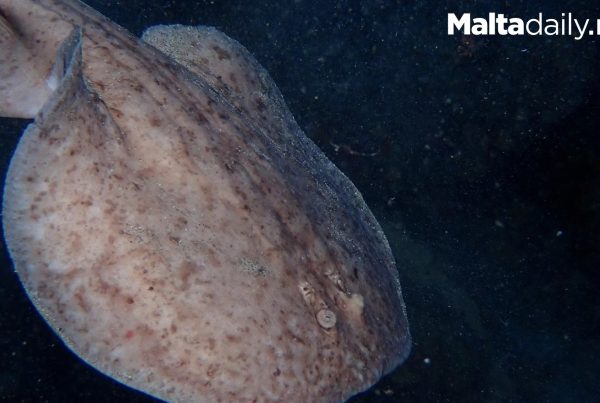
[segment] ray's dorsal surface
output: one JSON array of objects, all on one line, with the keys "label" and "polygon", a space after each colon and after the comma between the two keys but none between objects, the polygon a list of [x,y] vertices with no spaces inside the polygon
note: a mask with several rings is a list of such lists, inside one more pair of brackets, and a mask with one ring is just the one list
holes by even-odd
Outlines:
[{"label": "ray's dorsal surface", "polygon": [[341,401],[368,387],[405,360],[410,350],[410,336],[395,263],[384,234],[354,186],[301,132],[268,75],[242,46],[211,27],[160,27],[147,31],[144,43],[79,2],[67,0],[0,0],[0,115],[34,117],[12,158],[4,190],[3,225],[7,244],[22,284],[40,313],[73,351],[95,368],[129,386],[168,401]]}]

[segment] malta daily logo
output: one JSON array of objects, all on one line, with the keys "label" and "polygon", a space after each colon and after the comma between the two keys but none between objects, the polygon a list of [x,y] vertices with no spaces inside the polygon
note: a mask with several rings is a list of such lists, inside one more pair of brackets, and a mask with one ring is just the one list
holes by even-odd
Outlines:
[{"label": "malta daily logo", "polygon": [[591,36],[600,34],[600,20],[584,19],[581,20],[573,17],[572,13],[562,13],[560,19],[546,18],[540,12],[536,18],[526,19],[514,17],[508,18],[504,14],[491,12],[486,18],[482,17],[475,17],[474,19],[470,13],[464,13],[459,17],[454,13],[448,13],[448,35],[453,35],[458,32],[467,35],[503,35],[512,36],[525,35],[540,36],[544,35],[549,36],[572,36],[575,40],[579,40],[587,35]]}]

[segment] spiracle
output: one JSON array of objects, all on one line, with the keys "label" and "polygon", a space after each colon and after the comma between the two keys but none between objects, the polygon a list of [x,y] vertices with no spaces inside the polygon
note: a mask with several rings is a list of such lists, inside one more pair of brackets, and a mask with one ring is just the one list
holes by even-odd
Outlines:
[{"label": "spiracle", "polygon": [[317,321],[322,328],[326,329],[330,329],[334,327],[336,323],[336,317],[335,313],[327,309],[322,309],[318,311],[316,315]]}]

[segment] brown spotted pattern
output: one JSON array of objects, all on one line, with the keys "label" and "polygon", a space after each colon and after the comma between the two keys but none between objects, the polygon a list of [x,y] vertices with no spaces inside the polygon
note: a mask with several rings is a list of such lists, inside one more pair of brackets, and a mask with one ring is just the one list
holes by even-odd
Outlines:
[{"label": "brown spotted pattern", "polygon": [[1,16],[30,43],[47,40],[46,75],[58,59],[66,61],[58,76],[63,78],[21,140],[10,166],[4,194],[3,223],[8,246],[17,271],[34,305],[70,348],[94,367],[125,384],[165,400],[177,402],[273,401],[322,402],[341,401],[369,386],[404,360],[410,348],[410,337],[396,270],[386,239],[355,188],[300,131],[267,74],[241,46],[215,31],[205,33],[207,74],[185,68],[80,3],[66,0],[0,0]]}]

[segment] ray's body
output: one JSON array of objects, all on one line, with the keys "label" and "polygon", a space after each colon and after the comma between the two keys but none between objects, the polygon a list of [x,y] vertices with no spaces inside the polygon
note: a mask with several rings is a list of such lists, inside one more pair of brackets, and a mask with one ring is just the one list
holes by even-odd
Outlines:
[{"label": "ray's body", "polygon": [[158,27],[149,31],[145,39],[163,52],[134,37],[83,4],[68,0],[0,0],[0,115],[36,118],[23,135],[11,163],[3,197],[3,222],[6,240],[21,281],[38,310],[71,349],[100,371],[132,387],[168,401],[340,401],[366,388],[405,359],[410,349],[410,337],[395,264],[385,236],[355,187],[301,132],[268,75],[242,46],[212,28]]}]

